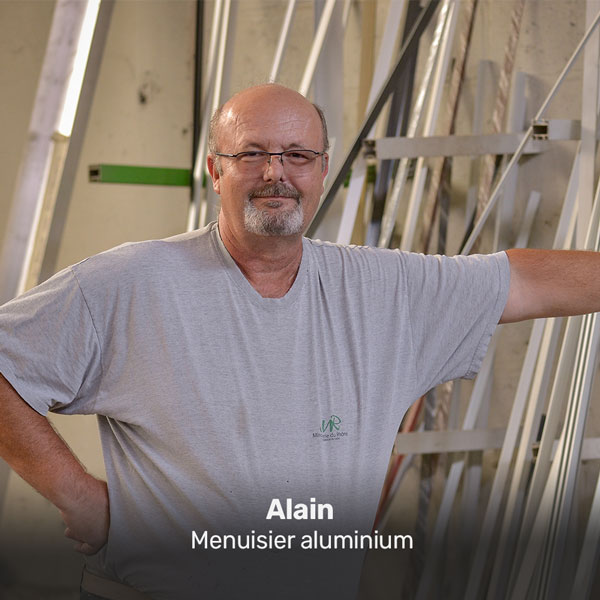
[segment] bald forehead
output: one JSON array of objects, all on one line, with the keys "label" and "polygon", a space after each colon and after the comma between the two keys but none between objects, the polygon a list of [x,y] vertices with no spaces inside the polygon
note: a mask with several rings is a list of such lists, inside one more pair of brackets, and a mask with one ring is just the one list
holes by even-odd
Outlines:
[{"label": "bald forehead", "polygon": [[225,142],[233,141],[253,144],[263,135],[267,138],[278,133],[289,138],[287,142],[291,145],[303,145],[302,139],[294,140],[293,136],[311,138],[311,144],[323,145],[321,120],[317,111],[310,101],[295,91],[275,84],[270,84],[251,88],[238,93],[223,105],[219,115],[217,135],[220,145]]},{"label": "bald forehead", "polygon": [[312,105],[306,98],[296,91],[281,85],[275,84],[265,84],[248,88],[237,93],[226,102],[224,106],[242,104],[246,102],[254,102],[262,100],[277,100],[281,102],[294,103],[308,107],[312,107]]}]

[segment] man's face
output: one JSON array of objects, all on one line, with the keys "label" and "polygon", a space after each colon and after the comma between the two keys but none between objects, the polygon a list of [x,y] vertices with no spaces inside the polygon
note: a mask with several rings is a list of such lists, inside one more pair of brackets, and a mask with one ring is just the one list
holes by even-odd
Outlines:
[{"label": "man's face", "polygon": [[[323,188],[323,181],[327,171],[327,162],[318,157],[306,167],[298,169],[274,155],[269,163],[265,161],[254,166],[243,165],[234,158],[219,157],[220,174],[216,168],[212,156],[208,161],[215,191],[221,196],[222,212],[228,226],[235,231],[242,228],[247,232],[267,236],[299,235],[304,231],[314,216]],[[313,106],[305,99],[290,90],[273,86],[249,89],[237,96],[225,107],[217,134],[218,151],[230,154],[252,151],[280,152],[296,149],[323,150],[322,129],[319,117]]]}]

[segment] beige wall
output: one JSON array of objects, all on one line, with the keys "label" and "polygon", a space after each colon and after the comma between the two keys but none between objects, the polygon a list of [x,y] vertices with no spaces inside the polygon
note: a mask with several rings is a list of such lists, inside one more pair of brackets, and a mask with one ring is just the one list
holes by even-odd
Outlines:
[{"label": "beige wall", "polygon": [[3,183],[0,187],[0,236],[2,236],[8,215],[16,175],[27,136],[27,131],[39,75],[46,46],[54,4],[48,0],[24,2],[17,0],[1,0],[0,5],[0,87],[1,93],[0,127],[2,143],[0,145],[0,179]]}]

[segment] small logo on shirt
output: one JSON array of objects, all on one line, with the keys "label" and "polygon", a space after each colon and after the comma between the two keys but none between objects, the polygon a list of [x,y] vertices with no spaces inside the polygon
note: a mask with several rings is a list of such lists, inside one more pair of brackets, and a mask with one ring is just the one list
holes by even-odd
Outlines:
[{"label": "small logo on shirt", "polygon": [[313,438],[320,438],[324,441],[338,440],[348,436],[347,432],[343,430],[341,426],[343,420],[338,416],[334,414],[327,419],[322,419],[319,431],[313,433]]},{"label": "small logo on shirt", "polygon": [[330,419],[327,421],[323,418],[320,431],[324,433],[328,431],[332,433],[334,430],[339,431],[340,428],[341,418],[336,415],[331,415]]}]

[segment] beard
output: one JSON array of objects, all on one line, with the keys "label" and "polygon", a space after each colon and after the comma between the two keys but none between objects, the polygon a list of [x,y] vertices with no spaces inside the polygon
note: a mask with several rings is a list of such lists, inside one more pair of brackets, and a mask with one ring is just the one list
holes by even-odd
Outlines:
[{"label": "beard", "polygon": [[[282,236],[295,235],[303,232],[304,216],[301,200],[301,195],[297,189],[292,186],[289,187],[281,183],[274,183],[250,192],[244,206],[244,224],[246,231],[263,236]],[[253,198],[268,197],[273,196],[289,197],[296,200],[295,205],[290,208],[281,208],[279,200],[267,204],[267,208],[259,208],[253,203]],[[271,208],[277,210],[269,210]]]}]

